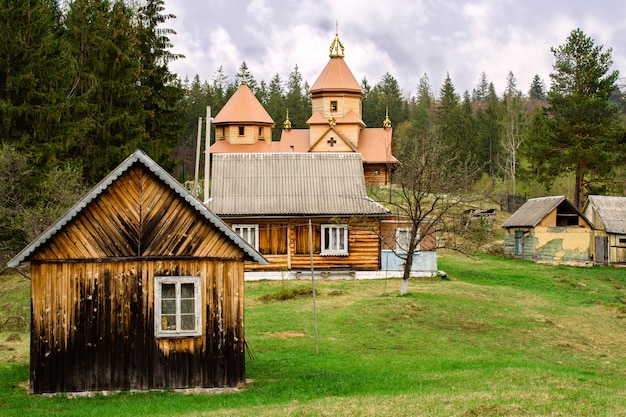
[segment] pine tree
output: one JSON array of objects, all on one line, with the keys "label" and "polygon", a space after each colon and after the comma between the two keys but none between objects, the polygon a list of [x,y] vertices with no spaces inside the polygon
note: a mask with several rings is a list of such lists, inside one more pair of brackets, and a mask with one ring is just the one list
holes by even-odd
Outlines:
[{"label": "pine tree", "polygon": [[268,89],[268,93],[266,110],[275,122],[276,126],[272,132],[272,136],[273,140],[280,140],[282,129],[282,124],[285,120],[287,115],[287,110],[285,103],[285,98],[284,94],[283,83],[278,73],[271,79]]},{"label": "pine tree", "polygon": [[303,82],[302,76],[297,65],[289,75],[286,88],[285,105],[288,110],[289,108],[289,117],[292,124],[292,128],[306,128],[308,127],[306,123],[310,116],[311,110],[311,103],[306,85]]},{"label": "pine tree", "polygon": [[164,14],[164,0],[147,0],[144,6],[140,7],[138,11],[139,22],[138,33],[141,69],[139,77],[141,88],[141,97],[145,118],[145,138],[140,138],[138,146],[150,154],[152,158],[165,167],[171,167],[171,149],[175,146],[184,127],[181,123],[183,115],[179,103],[183,97],[183,89],[179,84],[175,75],[169,69],[169,63],[181,58],[183,56],[170,52],[172,45],[168,36],[175,34],[174,30],[160,26],[176,16],[170,14]]},{"label": "pine tree", "polygon": [[29,162],[39,169],[47,169],[54,166],[66,157],[73,138],[72,125],[68,113],[72,103],[71,97],[73,75],[75,68],[69,55],[60,31],[60,13],[55,2],[51,0],[7,0],[0,2],[0,136],[4,142],[12,144],[17,151],[29,153]]},{"label": "pine tree", "polygon": [[619,117],[619,106],[608,101],[615,88],[619,73],[611,70],[612,62],[610,48],[603,53],[603,46],[595,45],[593,40],[578,29],[571,32],[563,46],[550,48],[556,60],[553,66],[554,71],[550,75],[552,81],[548,99],[549,106],[547,110],[552,134],[544,139],[536,138],[535,147],[535,160],[539,162],[547,179],[553,178],[565,172],[573,172],[575,176],[574,203],[579,209],[583,208],[588,175],[593,174],[599,177],[606,175],[614,164],[624,159],[626,151],[624,144],[620,142],[623,126]]},{"label": "pine tree", "polygon": [[542,101],[546,100],[546,91],[545,84],[537,73],[532,79],[528,94],[531,99]]},{"label": "pine tree", "polygon": [[78,73],[75,79],[76,102],[72,115],[80,127],[79,136],[72,150],[72,157],[82,162],[84,176],[88,183],[94,183],[107,174],[141,143],[146,138],[145,127],[146,114],[143,107],[140,81],[141,65],[133,13],[121,0],[112,4],[106,0],[76,0],[71,3],[65,20],[66,36],[70,45],[70,51],[77,63]]}]

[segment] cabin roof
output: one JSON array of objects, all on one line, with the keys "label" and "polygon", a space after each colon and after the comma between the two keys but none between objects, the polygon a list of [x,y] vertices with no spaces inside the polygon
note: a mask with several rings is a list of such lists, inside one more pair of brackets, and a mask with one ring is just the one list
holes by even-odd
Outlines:
[{"label": "cabin roof", "polygon": [[517,227],[535,227],[551,212],[561,204],[566,204],[580,216],[590,225],[592,224],[565,196],[550,196],[548,197],[543,197],[530,199],[526,202],[502,224],[502,228]]},{"label": "cabin roof", "polygon": [[243,250],[246,255],[246,259],[258,262],[262,264],[269,263],[264,257],[247,243],[217,216],[213,213],[199,200],[190,193],[168,173],[142,151],[138,149],[108,175],[51,226],[13,258],[6,266],[15,267],[27,260],[36,250],[47,242],[58,232],[82,211],[89,203],[95,199],[130,168],[136,164],[141,164],[146,167],[215,227],[224,234],[234,243]]},{"label": "cabin roof", "polygon": [[247,153],[235,154],[213,154],[212,196],[207,205],[215,213],[223,216],[284,215],[319,215],[324,216],[347,215],[383,215],[388,213],[387,209],[367,196],[362,165],[361,155],[357,153],[299,153],[252,154]]},{"label": "cabin roof", "polygon": [[[589,212],[589,208],[594,211],[604,227],[604,230],[609,233],[622,234],[626,234],[626,197],[608,196],[601,196],[593,195],[589,197],[587,214]],[[593,218],[593,216],[588,217]]]}]

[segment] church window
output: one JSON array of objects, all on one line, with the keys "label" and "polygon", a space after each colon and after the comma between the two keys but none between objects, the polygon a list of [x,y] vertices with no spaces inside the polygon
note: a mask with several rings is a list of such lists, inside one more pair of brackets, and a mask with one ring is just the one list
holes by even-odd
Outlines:
[{"label": "church window", "polygon": [[240,136],[244,136],[245,130],[244,131],[244,126],[239,126],[238,129],[238,135]]},{"label": "church window", "polygon": [[330,111],[332,112],[336,112],[337,110],[337,101],[331,101],[330,104]]}]

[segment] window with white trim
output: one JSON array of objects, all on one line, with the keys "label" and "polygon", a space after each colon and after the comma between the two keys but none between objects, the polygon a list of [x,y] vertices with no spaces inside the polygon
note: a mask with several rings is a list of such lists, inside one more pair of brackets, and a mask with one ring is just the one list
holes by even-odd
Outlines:
[{"label": "window with white trim", "polygon": [[[395,237],[396,245],[396,250],[400,252],[408,252],[411,236],[411,228],[405,227],[398,227],[396,230],[396,239]],[[414,250],[419,252],[420,248],[419,242]],[[419,230],[416,239],[420,240],[419,239]]]},{"label": "window with white trim", "polygon": [[172,337],[190,337],[202,335],[202,322],[201,309],[202,298],[200,277],[184,276],[155,276],[155,336],[163,338]]},{"label": "window with white trim", "polygon": [[344,224],[321,224],[321,255],[326,256],[344,256],[348,255],[348,227]]},{"label": "window with white trim", "polygon": [[233,224],[232,229],[245,241],[251,246],[258,251],[259,249],[259,228],[257,224]]}]

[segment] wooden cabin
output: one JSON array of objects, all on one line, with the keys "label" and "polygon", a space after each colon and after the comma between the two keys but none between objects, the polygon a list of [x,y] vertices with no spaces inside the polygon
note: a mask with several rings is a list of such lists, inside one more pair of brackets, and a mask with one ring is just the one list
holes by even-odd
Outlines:
[{"label": "wooden cabin", "polygon": [[626,197],[608,196],[600,196],[594,195],[589,197],[585,213],[587,218],[592,221],[596,229],[594,234],[593,247],[594,261],[599,264],[622,265],[626,264]]},{"label": "wooden cabin", "polygon": [[138,150],[112,172],[51,227],[9,262],[9,267],[31,262],[31,323],[30,388],[33,393],[233,387],[245,384],[244,325],[244,262],[267,264],[266,260],[144,153]]},{"label": "wooden cabin", "polygon": [[555,196],[530,199],[525,203],[508,219],[501,225],[505,229],[504,244],[504,252],[506,256],[543,262],[575,264],[588,264],[592,262],[591,251],[591,242],[593,234],[593,225],[570,201],[563,196]]},{"label": "wooden cabin", "polygon": [[243,238],[269,261],[269,265],[247,262],[247,271],[279,271],[306,270],[311,267],[311,253],[314,267],[319,270],[333,271],[379,270],[381,266],[381,241],[380,236],[381,220],[390,213],[387,209],[367,196],[361,157],[356,153],[243,153],[239,154],[217,154],[213,156],[212,173],[212,196],[207,204],[210,210],[221,217]]}]

